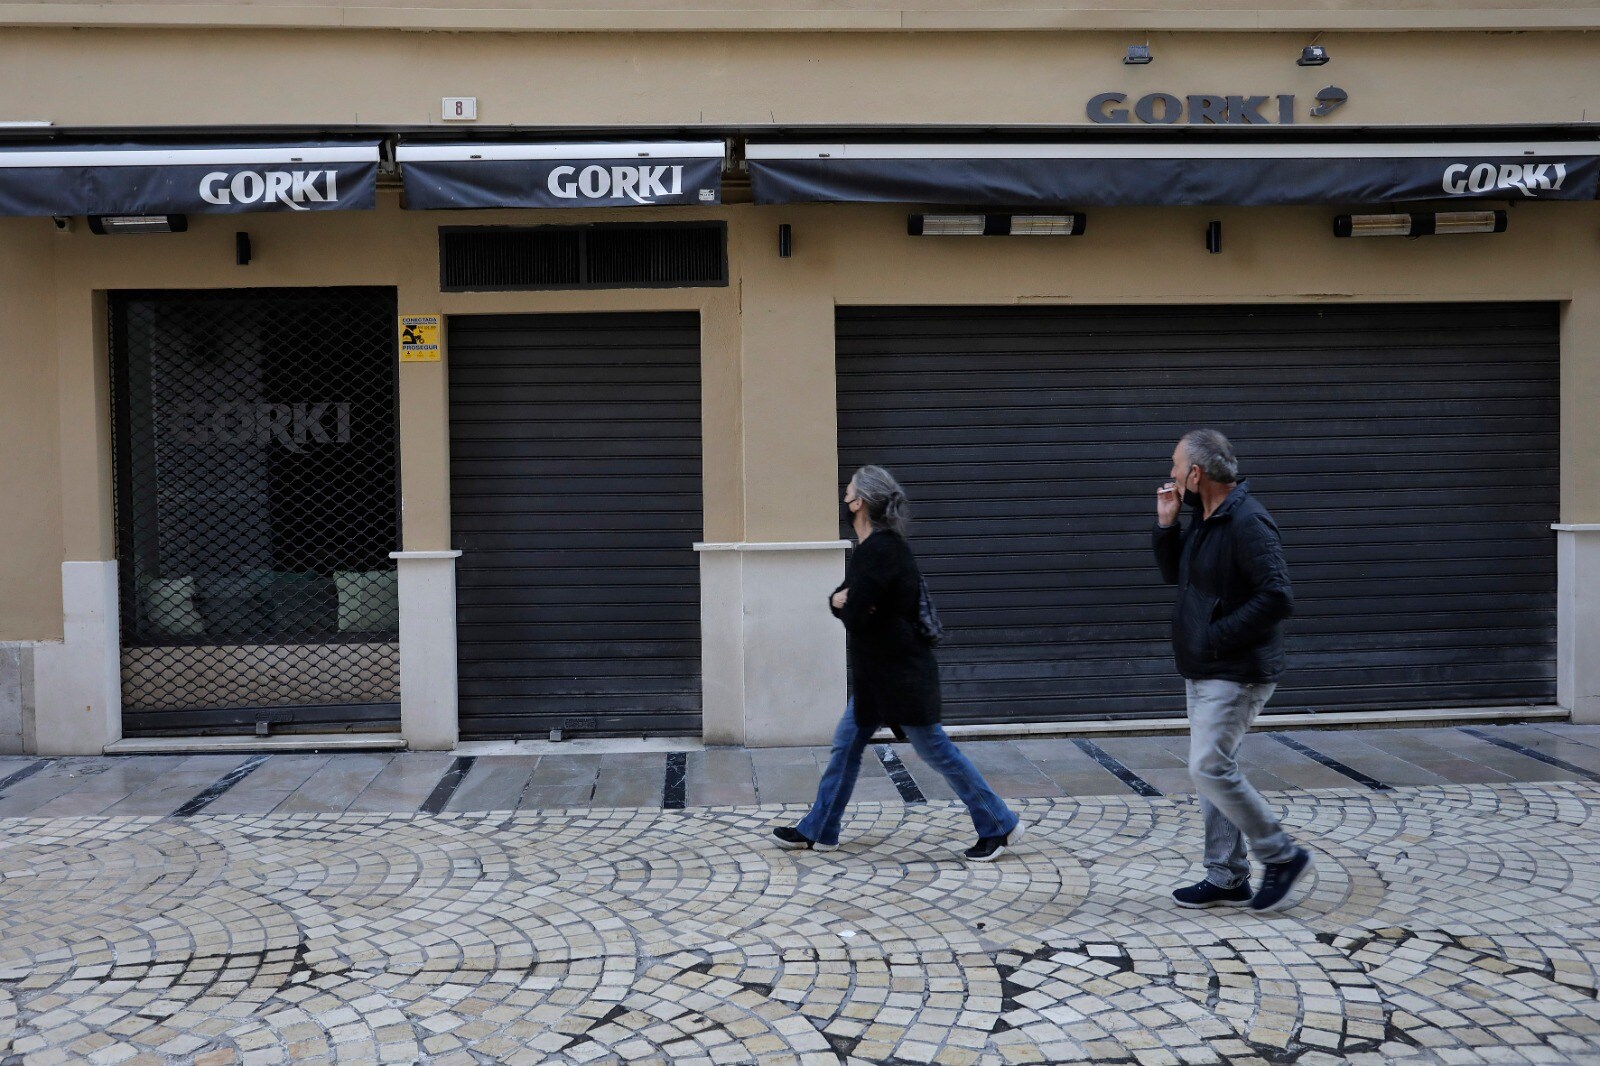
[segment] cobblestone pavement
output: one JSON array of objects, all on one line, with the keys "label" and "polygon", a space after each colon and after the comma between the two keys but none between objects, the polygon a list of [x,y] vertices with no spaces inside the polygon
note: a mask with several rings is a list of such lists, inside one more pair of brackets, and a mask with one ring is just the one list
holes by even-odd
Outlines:
[{"label": "cobblestone pavement", "polygon": [[[1339,772],[1342,787],[1277,792],[1287,822],[1317,849],[1320,876],[1302,905],[1278,916],[1176,910],[1166,893],[1196,872],[1199,814],[1192,798],[1127,787],[1119,794],[1018,799],[1032,835],[997,864],[969,865],[958,857],[972,830],[959,805],[899,795],[854,806],[841,850],[824,854],[771,849],[767,827],[799,816],[799,805],[450,810],[480,769],[443,756],[443,766],[337,812],[218,813],[225,801],[287,756],[176,764],[152,782],[124,781],[99,793],[144,798],[148,813],[36,813],[77,790],[45,786],[67,771],[21,759],[0,765],[0,804],[32,803],[35,814],[0,819],[0,1063],[28,1063],[889,1063],[1600,1062],[1600,791],[1595,730],[1546,730],[1547,745],[1526,728],[1487,734],[1543,758],[1471,738],[1550,772],[1538,780],[1405,786]],[[343,756],[313,772],[330,773],[360,756]]]}]

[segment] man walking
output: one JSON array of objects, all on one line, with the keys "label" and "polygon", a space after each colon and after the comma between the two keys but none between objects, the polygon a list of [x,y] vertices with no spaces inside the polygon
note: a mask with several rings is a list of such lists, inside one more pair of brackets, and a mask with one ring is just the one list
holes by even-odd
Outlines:
[{"label": "man walking", "polygon": [[[1292,842],[1263,798],[1242,775],[1235,757],[1247,730],[1271,697],[1284,666],[1283,623],[1292,612],[1293,599],[1276,523],[1238,478],[1238,465],[1231,443],[1218,431],[1200,428],[1185,435],[1174,450],[1171,480],[1159,490],[1153,548],[1164,580],[1179,587],[1172,632],[1176,664],[1185,681],[1190,733],[1189,771],[1201,798],[1205,838],[1205,880],[1172,893],[1180,907],[1249,906],[1256,911],[1273,911],[1288,905],[1290,892],[1312,866],[1310,851]],[[1252,895],[1245,843],[1264,868],[1260,888]],[[1178,524],[1182,504],[1193,507],[1187,529]]]}]

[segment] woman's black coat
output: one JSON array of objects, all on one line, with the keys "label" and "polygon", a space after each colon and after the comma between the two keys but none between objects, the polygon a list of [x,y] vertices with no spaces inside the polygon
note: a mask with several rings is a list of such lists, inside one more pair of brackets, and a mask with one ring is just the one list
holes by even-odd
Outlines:
[{"label": "woman's black coat", "polygon": [[842,588],[850,591],[844,608],[830,608],[846,627],[857,724],[866,729],[880,725],[925,726],[940,722],[941,702],[937,665],[931,649],[916,633],[920,574],[914,555],[903,538],[889,530],[877,530],[853,551]]}]

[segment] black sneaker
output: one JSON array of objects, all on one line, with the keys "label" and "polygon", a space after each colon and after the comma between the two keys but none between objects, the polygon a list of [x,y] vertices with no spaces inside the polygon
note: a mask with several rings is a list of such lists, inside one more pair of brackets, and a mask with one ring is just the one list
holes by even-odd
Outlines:
[{"label": "black sneaker", "polygon": [[1258,912],[1270,912],[1282,909],[1289,905],[1289,894],[1302,877],[1312,869],[1313,864],[1312,855],[1306,848],[1297,846],[1294,856],[1282,862],[1263,864],[1264,870],[1261,884],[1251,903],[1251,910]]},{"label": "black sneaker", "polygon": [[1009,834],[996,837],[980,837],[975,845],[964,852],[965,858],[977,862],[991,862],[1003,855],[1009,846],[1015,845],[1024,835],[1024,825],[1020,820]]},{"label": "black sneaker", "polygon": [[795,828],[785,826],[772,829],[772,833],[781,848],[795,850],[805,850],[828,851],[835,850],[837,845],[820,844],[806,837]]},{"label": "black sneaker", "polygon": [[1253,896],[1248,881],[1232,888],[1223,888],[1205,879],[1197,884],[1175,890],[1172,895],[1178,906],[1190,909],[1205,909],[1221,906],[1237,907],[1251,904]]}]

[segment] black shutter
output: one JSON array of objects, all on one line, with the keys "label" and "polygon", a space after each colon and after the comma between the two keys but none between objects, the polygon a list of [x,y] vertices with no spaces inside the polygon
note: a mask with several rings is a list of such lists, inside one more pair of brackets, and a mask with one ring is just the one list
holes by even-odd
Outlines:
[{"label": "black shutter", "polygon": [[1271,706],[1278,711],[1549,703],[1555,695],[1555,543],[1549,526],[1558,516],[1558,311],[1551,303],[1321,307],[874,308],[842,310],[837,318],[841,478],[863,462],[886,464],[905,482],[914,508],[913,540],[951,635],[940,651],[949,719],[968,723],[1181,714],[1183,689],[1173,670],[1168,634],[1173,590],[1160,584],[1149,546],[1156,488],[1167,478],[1173,444],[1189,428],[1214,425],[1233,439],[1252,489],[1281,524],[1297,598],[1287,674]]},{"label": "black shutter", "polygon": [[702,530],[699,328],[695,313],[452,317],[449,348],[452,508],[455,545],[464,551],[457,568],[461,731],[467,737],[530,736],[558,728],[577,733],[698,733],[701,694],[698,560],[692,548]]}]

